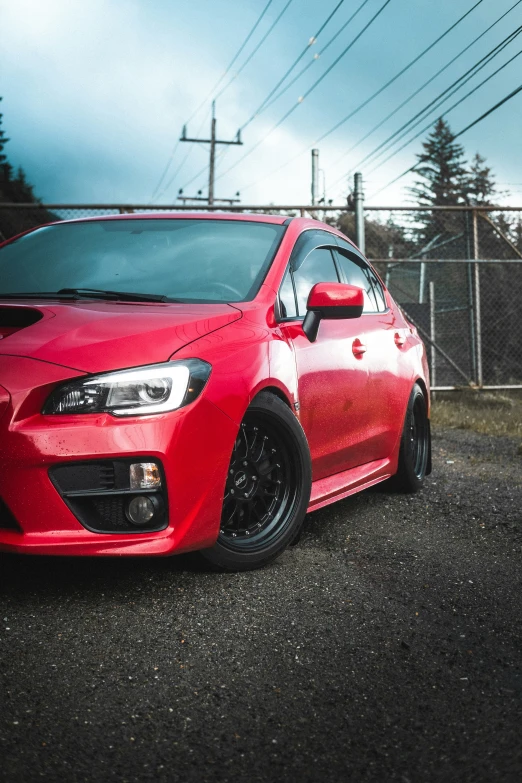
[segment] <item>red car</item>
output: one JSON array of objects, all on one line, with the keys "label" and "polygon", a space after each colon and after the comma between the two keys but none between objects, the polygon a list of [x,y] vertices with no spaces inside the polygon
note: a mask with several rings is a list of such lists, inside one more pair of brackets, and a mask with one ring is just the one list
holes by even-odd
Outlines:
[{"label": "red car", "polygon": [[418,490],[431,466],[428,370],[423,342],[358,249],[335,228],[310,219],[238,214],[136,214],[61,222],[42,226],[0,245],[0,551],[50,555],[169,555],[197,549],[218,568],[242,571],[267,564],[298,536],[305,514],[392,477],[406,491]]}]

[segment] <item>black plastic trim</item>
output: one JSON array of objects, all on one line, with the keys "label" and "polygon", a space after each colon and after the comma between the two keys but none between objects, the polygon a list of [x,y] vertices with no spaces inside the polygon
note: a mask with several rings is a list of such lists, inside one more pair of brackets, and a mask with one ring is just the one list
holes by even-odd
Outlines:
[{"label": "black plastic trim", "polygon": [[[51,467],[49,471],[49,477],[53,485],[67,506],[82,525],[91,532],[99,534],[122,535],[134,534],[141,535],[157,532],[165,529],[169,524],[168,507],[168,497],[164,471],[161,463],[157,458],[146,455],[135,455],[137,456],[108,460],[86,460],[79,462],[62,463]],[[158,465],[161,476],[162,484],[160,489],[130,489],[129,483],[123,485],[120,478],[120,486],[110,489],[100,486],[96,487],[62,488],[56,477],[57,472],[69,469],[81,476],[82,467],[92,468],[98,466],[104,467],[108,464],[113,464],[115,476],[122,475],[128,465],[137,462],[153,462]],[[162,502],[162,513],[160,518],[153,527],[138,527],[129,522],[125,514],[124,502],[132,497],[141,495],[158,496]],[[124,515],[127,523],[124,528],[116,529],[108,529],[102,525],[103,520],[96,508],[96,500],[100,501],[106,498],[116,500],[121,497],[122,503],[120,518]]]},{"label": "black plastic trim", "polygon": [[0,530],[9,530],[21,533],[23,532],[15,517],[5,502],[1,497],[0,499]]}]

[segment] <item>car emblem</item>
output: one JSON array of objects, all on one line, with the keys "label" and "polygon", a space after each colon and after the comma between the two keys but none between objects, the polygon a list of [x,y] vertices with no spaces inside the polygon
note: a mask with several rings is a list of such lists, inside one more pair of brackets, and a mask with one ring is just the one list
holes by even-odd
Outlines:
[{"label": "car emblem", "polygon": [[234,482],[237,488],[242,487],[246,483],[247,477],[245,472],[241,472],[237,474],[236,475],[234,481]]}]

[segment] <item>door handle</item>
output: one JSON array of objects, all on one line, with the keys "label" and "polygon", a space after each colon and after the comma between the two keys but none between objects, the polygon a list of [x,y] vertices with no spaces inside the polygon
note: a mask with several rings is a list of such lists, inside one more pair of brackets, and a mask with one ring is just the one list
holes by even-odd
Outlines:
[{"label": "door handle", "polygon": [[352,342],[352,351],[353,355],[357,358],[361,358],[367,350],[365,343],[364,345],[358,337]]},{"label": "door handle", "polygon": [[406,337],[397,332],[394,336],[394,341],[395,343],[398,348],[402,348],[406,342]]}]

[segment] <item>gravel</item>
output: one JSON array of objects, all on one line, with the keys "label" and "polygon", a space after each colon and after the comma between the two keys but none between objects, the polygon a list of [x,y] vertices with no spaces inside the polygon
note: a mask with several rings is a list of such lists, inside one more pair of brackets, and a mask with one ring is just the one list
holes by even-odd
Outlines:
[{"label": "gravel", "polygon": [[382,486],[309,515],[301,541],[266,570],[240,575],[209,574],[192,555],[163,560],[67,559],[0,556],[0,781],[148,781],[342,781],[520,781],[522,774],[522,623],[520,607],[522,531],[522,461],[516,440],[453,430],[438,432],[434,444],[434,472],[417,496],[397,495]]}]

